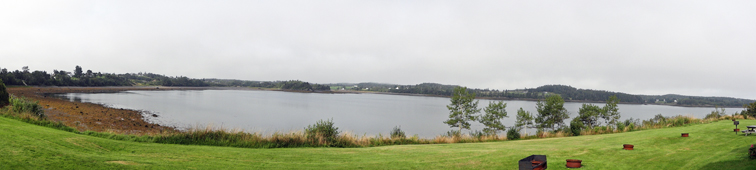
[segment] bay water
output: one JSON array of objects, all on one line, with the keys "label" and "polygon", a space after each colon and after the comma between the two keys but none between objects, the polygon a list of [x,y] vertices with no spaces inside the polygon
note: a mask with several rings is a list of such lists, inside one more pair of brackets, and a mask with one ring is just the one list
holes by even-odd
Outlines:
[{"label": "bay water", "polygon": [[[442,122],[448,119],[449,112],[445,105],[450,104],[450,98],[360,93],[362,94],[341,94],[307,93],[253,90],[176,90],[174,91],[130,91],[115,93],[72,93],[58,95],[69,100],[102,104],[114,108],[123,108],[144,111],[149,121],[165,125],[183,128],[212,126],[218,128],[235,129],[266,134],[277,132],[300,131],[319,120],[331,119],[341,132],[348,132],[360,136],[364,135],[371,136],[379,135],[388,136],[393,127],[400,127],[408,136],[417,135],[424,138],[431,138],[457,128],[451,128]],[[633,118],[647,120],[658,114],[666,116],[686,115],[701,118],[710,113],[715,108],[699,107],[684,107],[652,105],[618,104],[622,120]],[[506,100],[508,117],[501,121],[507,127],[514,125],[517,110],[521,108],[533,114],[537,114],[535,101]],[[569,112],[571,118],[577,116],[582,103],[568,102],[564,106]],[[479,99],[479,107],[483,108],[495,100]],[[727,115],[741,111],[743,108],[726,108]],[[484,125],[472,123],[472,130],[481,130]],[[604,103],[592,103],[602,107]],[[151,117],[152,113],[159,117]],[[569,119],[564,122],[569,125]],[[531,128],[530,133],[534,132]]]}]

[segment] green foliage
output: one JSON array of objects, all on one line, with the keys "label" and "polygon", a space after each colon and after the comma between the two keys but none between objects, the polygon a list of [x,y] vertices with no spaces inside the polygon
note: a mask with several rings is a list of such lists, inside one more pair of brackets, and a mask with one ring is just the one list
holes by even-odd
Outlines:
[{"label": "green foliage", "polygon": [[44,112],[44,111],[37,101],[31,101],[24,98],[11,97],[10,102],[12,106],[12,110],[17,113],[30,113],[36,116],[41,118],[45,117]]},{"label": "green foliage", "polygon": [[535,92],[546,92],[559,94],[561,96],[565,99],[573,100],[588,101],[602,101],[611,96],[614,96],[622,99],[623,101],[635,103],[643,103],[643,100],[641,96],[628,94],[624,93],[611,92],[599,90],[583,89],[578,89],[570,86],[562,85],[545,85],[532,90]]},{"label": "green foliage", "polygon": [[105,73],[94,73],[94,72],[85,75],[81,73],[81,66],[76,66],[73,75],[71,72],[55,70],[51,74],[45,71],[36,71],[30,72],[26,66],[24,71],[15,70],[11,72],[6,69],[2,69],[0,72],[0,79],[8,85],[50,86],[126,86],[130,86],[133,84],[126,78],[120,75]]},{"label": "green foliage", "polygon": [[579,110],[579,114],[574,120],[578,121],[587,128],[593,128],[599,125],[598,119],[603,115],[603,112],[601,108],[595,105],[591,104],[582,104],[582,106]]},{"label": "green foliage", "polygon": [[297,80],[290,80],[292,81],[287,81],[280,84],[280,88],[286,90],[292,90],[311,91],[319,91],[330,90],[329,86],[314,84],[310,84],[310,83]]},{"label": "green foliage", "polygon": [[309,125],[305,130],[306,135],[308,139],[314,142],[325,145],[331,145],[337,142],[337,138],[339,134],[338,127],[335,127],[332,118],[328,120],[321,120],[317,121],[315,125]]},{"label": "green foliage", "polygon": [[534,125],[533,121],[534,119],[532,114],[528,111],[526,111],[521,108],[519,108],[519,109],[517,112],[515,127],[518,129],[523,129],[532,127]]},{"label": "green foliage", "polygon": [[755,102],[742,106],[746,109],[743,111],[742,110],[742,114],[745,115],[752,117],[756,117],[756,102]]},{"label": "green foliage", "polygon": [[616,124],[616,123],[619,119],[621,116],[619,111],[618,104],[621,101],[615,96],[610,96],[608,100],[606,101],[606,105],[602,108],[600,116],[603,120],[604,119],[607,125],[611,125]]},{"label": "green foliage", "polygon": [[507,139],[510,140],[515,140],[520,139],[520,132],[521,128],[519,127],[510,127],[507,131]]},{"label": "green foliage", "polygon": [[[667,95],[653,95],[655,96],[639,95],[648,103],[655,103],[657,99],[661,104],[666,104],[686,106],[696,106],[711,107],[715,106],[728,107],[739,107],[752,102],[756,102],[756,101],[748,99],[741,99],[729,97],[711,97],[689,96],[669,94]],[[661,103],[662,101],[666,101],[666,103]],[[675,99],[678,102],[674,103]]]},{"label": "green foliage", "polygon": [[469,129],[470,125],[469,121],[475,120],[475,115],[481,111],[478,107],[478,101],[474,101],[475,97],[475,93],[468,93],[467,87],[455,87],[451,100],[451,104],[447,105],[447,108],[450,112],[448,120],[443,122],[451,127],[458,127],[460,132],[463,129]]},{"label": "green foliage", "polygon": [[568,112],[564,107],[564,100],[560,96],[556,95],[551,96],[547,97],[545,103],[539,100],[536,104],[536,108],[539,114],[535,118],[535,123],[537,128],[542,129],[548,129],[555,130],[559,129],[564,126],[564,120],[569,118]]},{"label": "green foliage", "polygon": [[1,108],[10,104],[10,98],[9,93],[8,93],[6,88],[5,85],[1,79],[0,81],[0,108]]},{"label": "green foliage", "polygon": [[399,126],[395,127],[394,127],[390,134],[391,136],[391,138],[406,138],[405,132],[401,130],[401,127],[397,127]]},{"label": "green foliage", "polygon": [[486,126],[483,130],[486,134],[495,134],[499,131],[503,131],[507,128],[501,123],[501,119],[508,117],[507,115],[506,108],[507,104],[501,101],[497,102],[490,102],[488,106],[484,110],[485,114],[476,118],[482,124]]},{"label": "green foliage", "polygon": [[[482,89],[467,89],[470,91],[476,93],[478,97],[483,97],[505,99],[543,99],[548,96],[544,93],[560,94],[565,100],[582,101],[603,101],[612,96],[616,96],[618,100],[628,103],[642,104],[645,103],[655,103],[655,99],[671,101],[678,100],[678,103],[672,103],[673,105],[690,106],[713,106],[715,105],[733,107],[737,107],[756,101],[747,99],[740,99],[725,97],[702,97],[692,96],[670,95],[655,96],[645,95],[635,95],[623,93],[600,90],[584,89],[579,89],[564,85],[546,85],[531,89],[500,90]],[[434,83],[425,83],[414,85],[401,85],[373,83],[345,84],[341,83],[332,85],[344,87],[356,85],[360,88],[354,88],[357,90],[363,90],[367,88],[372,91],[399,93],[421,94],[447,96],[451,96],[455,85],[445,85]]]},{"label": "green foliage", "polygon": [[582,130],[586,128],[585,127],[581,120],[573,119],[573,121],[571,121],[569,129],[570,129],[570,133],[574,136],[578,136],[580,135]]},{"label": "green foliage", "polygon": [[83,71],[81,67],[77,65],[75,68],[74,75],[75,78],[79,78],[83,76]]},{"label": "green foliage", "polygon": [[725,108],[720,108],[717,106],[715,106],[715,108],[711,113],[706,115],[705,118],[706,119],[719,119],[721,117],[726,115]]}]

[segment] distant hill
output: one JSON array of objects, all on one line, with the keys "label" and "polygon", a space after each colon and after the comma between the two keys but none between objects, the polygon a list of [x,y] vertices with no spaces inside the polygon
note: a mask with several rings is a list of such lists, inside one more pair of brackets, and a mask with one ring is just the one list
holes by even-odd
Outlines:
[{"label": "distant hill", "polygon": [[[10,71],[4,68],[0,68],[0,78],[6,85],[25,86],[122,86],[143,85],[166,86],[201,86],[234,87],[276,88],[284,90],[307,91],[348,90],[430,95],[441,96],[450,96],[457,85],[446,85],[435,83],[423,83],[415,85],[400,85],[384,83],[348,83],[316,84],[297,80],[281,81],[256,81],[225,79],[196,79],[183,76],[174,77],[151,73],[129,73],[121,74],[96,72],[76,66],[73,72],[55,70],[51,73],[44,71],[32,71],[25,66],[22,71]],[[478,97],[496,99],[533,100],[539,100],[551,95],[559,95],[567,101],[590,102],[603,102],[611,96],[616,95],[622,103],[671,105],[678,106],[692,106],[711,107],[715,106],[728,107],[741,107],[746,104],[756,102],[755,100],[726,97],[707,97],[678,95],[674,94],[660,95],[636,95],[602,90],[580,89],[565,85],[546,85],[534,88],[507,90],[475,89],[467,89],[476,93]]]},{"label": "distant hill", "polygon": [[[479,97],[497,99],[536,100],[543,99],[550,95],[559,95],[564,99],[568,101],[585,102],[603,102],[611,96],[616,95],[622,103],[639,104],[657,104],[662,105],[685,106],[714,107],[714,106],[727,107],[741,107],[746,104],[756,102],[756,100],[732,98],[733,97],[709,97],[691,96],[675,95],[671,94],[665,95],[636,95],[618,92],[614,92],[602,90],[584,89],[580,89],[565,85],[546,85],[531,89],[498,90],[482,89],[467,89],[475,93]],[[451,96],[453,89],[458,85],[446,85],[435,83],[425,83],[414,85],[402,85],[378,83],[359,83],[355,84],[343,83],[337,84],[327,84],[333,86],[343,86],[348,90],[354,90],[384,92],[396,93],[419,94],[443,96]]]}]

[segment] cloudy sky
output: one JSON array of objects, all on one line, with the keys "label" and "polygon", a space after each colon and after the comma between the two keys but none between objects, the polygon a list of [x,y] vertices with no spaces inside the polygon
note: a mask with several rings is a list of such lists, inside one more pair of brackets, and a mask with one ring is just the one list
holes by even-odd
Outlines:
[{"label": "cloudy sky", "polygon": [[172,76],[253,80],[300,80],[318,83],[371,82],[402,84],[417,84],[425,82],[460,85],[477,88],[508,89],[531,88],[547,84],[564,84],[579,88],[596,89],[641,94],[673,94],[734,97],[756,99],[756,5],[756,1],[528,1],[233,1],[129,1],[0,1],[0,67],[16,70],[23,66],[50,72],[54,69],[72,71],[76,65],[95,71],[114,73],[152,72]]}]

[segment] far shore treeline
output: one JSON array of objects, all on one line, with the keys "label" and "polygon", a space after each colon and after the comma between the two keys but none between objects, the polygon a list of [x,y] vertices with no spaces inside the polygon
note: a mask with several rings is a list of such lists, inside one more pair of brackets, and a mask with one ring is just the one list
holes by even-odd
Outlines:
[{"label": "far shore treeline", "polygon": [[[120,74],[95,72],[91,70],[85,70],[77,65],[72,72],[61,70],[55,70],[51,73],[44,71],[32,71],[27,67],[13,71],[0,67],[0,80],[11,86],[155,86],[229,87],[275,88],[284,90],[313,91],[345,90],[427,95],[442,96],[451,96],[454,89],[458,85],[445,85],[434,83],[425,83],[414,85],[404,85],[373,83],[350,83],[316,84],[297,80],[285,81],[257,81],[218,79],[196,79],[183,76],[168,76],[151,73],[130,73]],[[559,94],[565,101],[582,102],[602,102],[610,96],[616,96],[622,103],[635,104],[654,104],[680,106],[725,107],[742,107],[747,104],[756,102],[755,100],[726,97],[710,97],[688,96],[671,94],[663,95],[637,95],[599,90],[585,89],[579,89],[564,85],[547,85],[539,87],[509,90],[483,89],[467,89],[481,98],[515,100],[542,100],[551,94]]]}]

